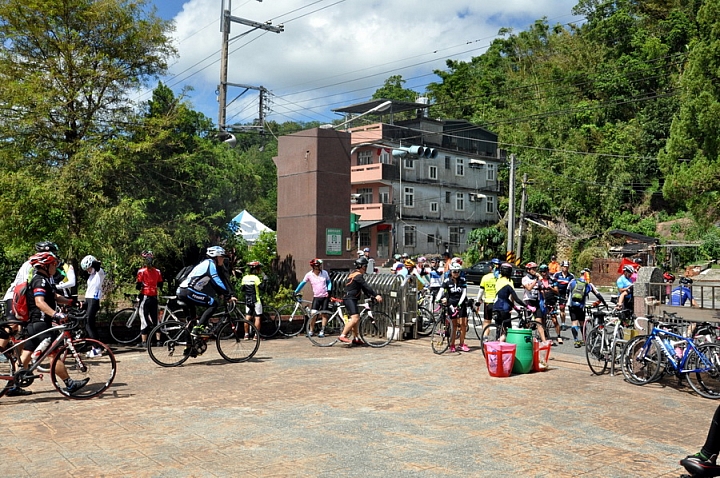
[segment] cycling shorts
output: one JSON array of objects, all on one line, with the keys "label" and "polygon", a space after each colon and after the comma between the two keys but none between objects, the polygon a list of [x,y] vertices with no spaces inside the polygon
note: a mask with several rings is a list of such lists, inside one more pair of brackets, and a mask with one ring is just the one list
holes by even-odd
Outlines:
[{"label": "cycling shorts", "polygon": [[317,311],[320,310],[327,310],[328,308],[329,297],[315,297],[313,300],[311,310]]},{"label": "cycling shorts", "polygon": [[346,313],[347,311],[348,316],[359,314],[358,301],[355,299],[346,299],[348,298],[342,300],[346,308]]}]

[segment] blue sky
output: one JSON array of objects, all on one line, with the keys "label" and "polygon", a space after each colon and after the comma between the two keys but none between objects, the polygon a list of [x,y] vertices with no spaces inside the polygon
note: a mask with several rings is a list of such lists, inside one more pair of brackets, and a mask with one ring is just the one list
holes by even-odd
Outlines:
[{"label": "blue sky", "polygon": [[[432,71],[445,68],[446,59],[466,60],[482,54],[503,26],[520,31],[544,16],[552,24],[578,21],[570,12],[578,0],[505,0],[501,2],[470,2],[466,0],[447,0],[421,3],[414,0],[281,0],[232,0],[232,15],[259,22],[272,21],[274,25],[284,24],[284,33],[255,32],[237,23],[232,24],[228,77],[228,82],[266,87],[271,93],[268,118],[277,121],[313,121],[329,122],[340,117],[332,109],[367,100],[391,75],[402,75],[406,82],[404,86],[422,93],[428,83],[438,80]],[[159,16],[176,22],[174,41],[180,55],[171,61],[169,75],[161,80],[179,94],[185,86],[194,88],[187,96],[194,108],[216,121],[218,114],[216,91],[220,76],[219,57],[221,38],[219,23],[222,1],[227,6],[231,0],[154,0]],[[228,124],[250,122],[257,117],[258,101],[256,93],[231,86],[228,91]],[[148,99],[147,91],[137,99]]]}]

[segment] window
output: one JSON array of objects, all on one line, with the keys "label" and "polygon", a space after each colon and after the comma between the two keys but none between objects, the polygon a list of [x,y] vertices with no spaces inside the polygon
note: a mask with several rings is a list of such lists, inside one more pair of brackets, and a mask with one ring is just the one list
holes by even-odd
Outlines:
[{"label": "window", "polygon": [[458,192],[456,195],[455,209],[458,211],[463,211],[465,210],[464,205],[465,204],[464,197],[464,193]]},{"label": "window", "polygon": [[359,204],[371,204],[373,201],[373,192],[372,188],[358,188],[357,193],[361,195],[358,201]]},{"label": "window", "polygon": [[451,157],[449,156],[445,156],[445,169],[449,170],[451,168],[450,164],[451,160]]},{"label": "window", "polygon": [[430,244],[434,244],[435,242],[435,235],[431,234],[428,234],[427,237],[427,243]]},{"label": "window", "polygon": [[486,212],[489,213],[495,213],[495,197],[488,196],[486,199]]},{"label": "window", "polygon": [[410,187],[405,187],[404,190],[404,199],[403,203],[405,207],[414,207],[414,188]]},{"label": "window", "polygon": [[385,149],[381,149],[380,151],[379,162],[385,164],[392,164],[391,154],[390,154],[389,150]]},{"label": "window", "polygon": [[370,232],[368,231],[360,231],[359,236],[359,245],[361,248],[370,247],[371,243],[370,236]]},{"label": "window", "polygon": [[416,231],[415,226],[407,225],[404,228],[404,246],[409,247],[416,247]]},{"label": "window", "polygon": [[431,202],[430,205],[430,211],[434,213],[437,213],[439,209],[439,206],[437,202]]},{"label": "window", "polygon": [[445,193],[445,203],[449,204],[451,201],[451,192],[447,191]]},{"label": "window", "polygon": [[456,162],[455,175],[458,176],[464,176],[464,158],[456,158]]},{"label": "window", "polygon": [[357,155],[357,159],[358,165],[365,165],[372,164],[372,150],[362,150],[364,151],[359,151]]},{"label": "window", "polygon": [[378,193],[379,191],[379,202],[385,204],[390,204],[390,198],[389,187],[380,187]]},{"label": "window", "polygon": [[494,164],[490,164],[488,163],[486,168],[487,174],[487,180],[490,181],[495,181],[496,176],[495,173],[495,166]]},{"label": "window", "polygon": [[460,245],[461,243],[461,227],[457,226],[450,226],[449,229],[449,240],[451,244],[456,245]]},{"label": "window", "polygon": [[404,161],[404,168],[407,169],[414,169],[414,163],[415,163],[414,159],[409,158],[405,158]]},{"label": "window", "polygon": [[438,171],[437,166],[429,166],[428,175],[429,179],[433,180],[437,180],[438,178]]}]

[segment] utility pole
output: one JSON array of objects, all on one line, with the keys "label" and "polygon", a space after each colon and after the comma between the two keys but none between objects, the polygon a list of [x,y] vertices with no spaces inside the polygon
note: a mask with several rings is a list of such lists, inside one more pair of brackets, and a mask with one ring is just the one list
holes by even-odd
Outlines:
[{"label": "utility pole", "polygon": [[506,260],[510,262],[514,262],[514,243],[515,221],[515,155],[511,153],[510,158],[509,186],[508,190],[509,200],[508,230],[507,245],[507,253]]},{"label": "utility pole", "polygon": [[279,33],[284,31],[284,26],[280,25],[276,27],[272,26],[271,22],[261,23],[237,17],[231,15],[231,6],[232,0],[227,0],[227,9],[225,6],[225,0],[221,0],[221,15],[220,30],[222,33],[222,39],[220,65],[220,83],[218,87],[218,99],[219,105],[218,126],[222,132],[226,126],[227,92],[227,86],[236,86],[243,87],[247,89],[255,89],[260,91],[260,111],[261,127],[264,114],[263,110],[264,106],[263,96],[266,92],[265,88],[227,83],[228,62],[231,22],[236,22],[253,28],[237,37],[242,36],[252,31],[259,29]]},{"label": "utility pole", "polygon": [[520,217],[519,232],[517,253],[516,255],[518,260],[520,260],[522,256],[523,250],[523,238],[525,226],[525,214],[527,194],[526,187],[529,183],[528,178],[526,172],[524,175],[523,173],[522,191],[520,211]]}]

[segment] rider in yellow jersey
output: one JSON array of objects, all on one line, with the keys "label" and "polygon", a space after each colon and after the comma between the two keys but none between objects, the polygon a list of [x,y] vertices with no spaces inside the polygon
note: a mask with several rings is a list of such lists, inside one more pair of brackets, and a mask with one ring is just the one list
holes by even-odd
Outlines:
[{"label": "rider in yellow jersey", "polygon": [[480,282],[478,293],[476,299],[476,309],[478,314],[481,302],[484,304],[483,309],[483,327],[487,326],[491,322],[493,305],[495,301],[497,292],[496,285],[499,275],[500,260],[495,258],[491,260],[491,268],[490,272],[483,276]]}]

